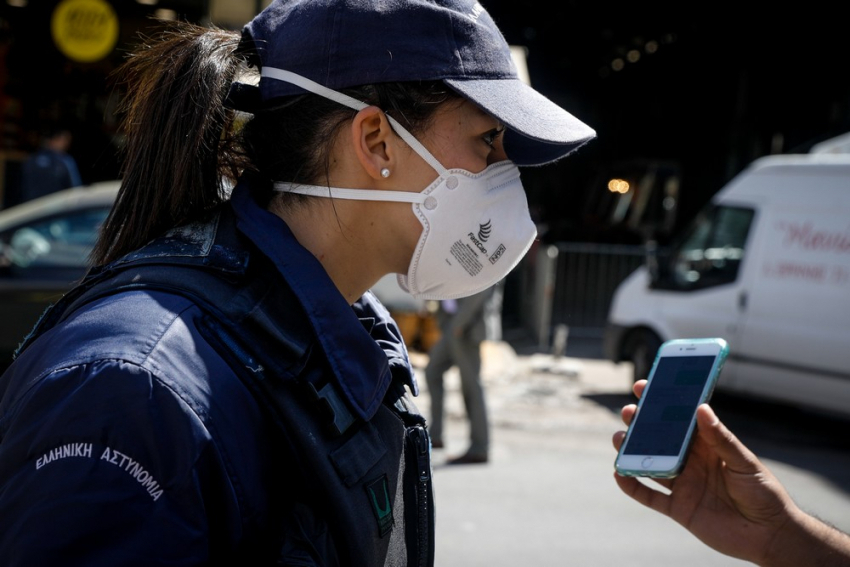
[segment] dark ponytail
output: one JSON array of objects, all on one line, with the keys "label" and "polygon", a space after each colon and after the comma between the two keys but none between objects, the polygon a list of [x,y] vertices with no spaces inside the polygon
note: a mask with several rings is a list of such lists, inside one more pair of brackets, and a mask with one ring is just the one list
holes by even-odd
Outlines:
[{"label": "dark ponytail", "polygon": [[124,150],[121,188],[112,210],[102,227],[99,239],[92,253],[92,261],[97,265],[107,263],[141,246],[172,228],[202,217],[226,198],[224,183],[235,178],[244,164],[231,127],[234,114],[223,106],[232,81],[244,64],[236,52],[241,37],[238,33],[186,23],[178,23],[162,32],[154,41],[141,46],[119,69],[119,79],[126,89],[121,108],[127,144]]}]

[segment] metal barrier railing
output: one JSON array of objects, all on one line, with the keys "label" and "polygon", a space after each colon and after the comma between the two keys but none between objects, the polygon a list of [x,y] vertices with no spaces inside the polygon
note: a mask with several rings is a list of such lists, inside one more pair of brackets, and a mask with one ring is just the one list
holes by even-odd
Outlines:
[{"label": "metal barrier railing", "polygon": [[625,278],[646,261],[647,249],[644,245],[619,245],[588,243],[559,243],[539,248],[525,260],[517,277],[522,291],[516,308],[520,311],[523,326],[533,332],[541,348],[549,348],[556,329],[567,327],[570,335],[576,337],[601,338],[606,324],[611,301],[616,288]]},{"label": "metal barrier railing", "polygon": [[551,325],[567,325],[571,333],[596,334],[601,335],[606,324],[611,301],[614,293],[619,284],[638,267],[645,262],[646,250],[642,245],[617,245],[574,243],[559,243],[557,263],[555,270],[555,285],[552,304]]}]

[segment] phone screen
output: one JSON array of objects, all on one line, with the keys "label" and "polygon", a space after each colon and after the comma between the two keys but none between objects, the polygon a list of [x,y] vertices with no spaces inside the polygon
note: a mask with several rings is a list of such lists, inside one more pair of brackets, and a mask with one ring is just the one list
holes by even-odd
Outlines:
[{"label": "phone screen", "polygon": [[645,399],[633,425],[633,429],[626,445],[623,449],[623,454],[638,455],[677,456],[680,452],[716,357],[712,356],[661,356],[658,361],[655,373],[647,390],[644,394]]}]

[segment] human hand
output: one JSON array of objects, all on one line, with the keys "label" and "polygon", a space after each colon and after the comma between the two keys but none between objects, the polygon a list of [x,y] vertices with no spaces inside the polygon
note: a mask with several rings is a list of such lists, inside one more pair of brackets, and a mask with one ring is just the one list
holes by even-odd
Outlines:
[{"label": "human hand", "polygon": [[[670,491],[669,495],[645,485],[636,478],[621,476],[615,473],[615,479],[622,491],[639,502],[674,519],[706,544],[724,554],[761,564],[768,564],[774,541],[792,519],[797,520],[801,513],[779,481],[720,421],[708,405],[704,404],[697,409],[697,433],[685,467],[678,477],[671,479],[656,479],[658,483]],[[637,405],[629,404],[622,409],[623,422],[629,424],[634,416]],[[613,436],[614,448],[619,449],[626,432],[620,431]],[[642,394],[646,381],[638,381],[633,389],[638,397]]]}]

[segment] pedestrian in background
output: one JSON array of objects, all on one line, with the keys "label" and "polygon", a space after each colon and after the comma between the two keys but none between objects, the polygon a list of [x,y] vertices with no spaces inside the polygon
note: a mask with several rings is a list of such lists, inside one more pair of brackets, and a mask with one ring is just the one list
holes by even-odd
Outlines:
[{"label": "pedestrian in background", "polygon": [[501,317],[503,281],[473,296],[441,301],[436,315],[442,336],[429,352],[429,360],[425,370],[431,405],[430,431],[434,448],[444,448],[444,403],[445,397],[444,374],[455,365],[459,370],[462,395],[469,425],[469,448],[461,455],[447,460],[447,464],[469,464],[486,463],[489,459],[489,426],[485,391],[481,379],[481,349],[483,340],[501,340]]},{"label": "pedestrian in background", "polygon": [[43,133],[40,148],[23,162],[21,173],[21,201],[24,202],[65,189],[82,185],[82,182],[75,159],[68,152],[72,139],[71,131],[66,127],[57,124],[49,125]]}]

